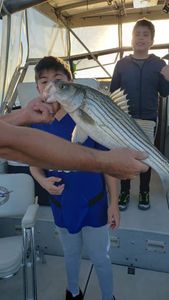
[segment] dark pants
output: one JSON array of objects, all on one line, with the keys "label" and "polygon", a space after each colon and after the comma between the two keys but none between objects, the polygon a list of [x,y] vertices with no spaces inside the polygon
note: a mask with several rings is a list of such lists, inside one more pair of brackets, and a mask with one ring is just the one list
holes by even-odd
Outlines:
[{"label": "dark pants", "polygon": [[[140,193],[145,192],[149,192],[149,188],[151,176],[151,168],[149,168],[147,172],[143,173],[140,174]],[[121,192],[124,192],[129,193],[130,191],[130,180],[122,180],[121,183]]]}]

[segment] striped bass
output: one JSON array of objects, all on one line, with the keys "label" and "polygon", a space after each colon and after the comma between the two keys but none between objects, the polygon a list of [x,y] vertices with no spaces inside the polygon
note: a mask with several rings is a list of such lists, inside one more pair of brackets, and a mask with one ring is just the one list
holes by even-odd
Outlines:
[{"label": "striped bass", "polygon": [[149,166],[153,168],[159,175],[162,181],[166,193],[167,201],[169,198],[169,162],[153,144],[148,137],[132,117],[128,114],[128,101],[122,90],[117,90],[111,95],[106,95],[99,91],[90,87],[70,82],[66,82],[59,80],[49,82],[45,92],[46,101],[49,103],[56,101],[60,103],[65,110],[70,115],[77,125],[74,130],[72,136],[72,141],[77,143],[78,142],[83,143],[87,138],[89,136],[98,143],[110,149],[114,147],[126,147],[144,151],[150,155],[143,161]]}]

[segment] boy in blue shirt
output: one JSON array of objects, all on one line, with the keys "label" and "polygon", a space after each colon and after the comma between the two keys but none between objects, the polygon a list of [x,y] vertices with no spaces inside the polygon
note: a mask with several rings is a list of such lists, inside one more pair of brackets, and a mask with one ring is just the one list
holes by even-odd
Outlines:
[{"label": "boy in blue shirt", "polygon": [[[45,170],[35,167],[30,167],[31,172],[34,177],[44,189],[48,191],[50,195],[49,199],[55,222],[58,228],[60,237],[63,247],[66,269],[68,285],[66,293],[66,300],[76,299],[77,300],[83,299],[82,291],[79,288],[79,274],[82,245],[85,244],[90,259],[95,267],[102,295],[102,300],[110,300],[115,299],[113,295],[113,288],[112,265],[108,254],[110,245],[108,224],[113,228],[119,227],[119,216],[117,190],[117,183],[116,179],[100,173],[85,172],[62,170]],[[45,57],[35,66],[35,77],[38,91],[42,96],[47,83],[52,80],[59,79],[67,81],[71,79],[71,74],[67,64],[61,60],[53,57]],[[55,120],[50,124],[37,124],[32,126],[71,141],[71,135],[75,125],[74,121],[71,118],[61,107],[55,116]],[[92,148],[105,150],[103,147],[89,138],[85,141],[84,145]]]}]

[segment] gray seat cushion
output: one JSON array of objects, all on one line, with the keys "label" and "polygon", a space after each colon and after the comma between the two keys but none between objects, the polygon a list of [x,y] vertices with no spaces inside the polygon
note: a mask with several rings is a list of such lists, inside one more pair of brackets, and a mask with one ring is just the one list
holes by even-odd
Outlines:
[{"label": "gray seat cushion", "polygon": [[0,238],[0,278],[9,277],[9,276],[14,274],[18,271],[21,266],[22,262],[22,237],[20,236],[12,236],[14,237],[10,237]]}]

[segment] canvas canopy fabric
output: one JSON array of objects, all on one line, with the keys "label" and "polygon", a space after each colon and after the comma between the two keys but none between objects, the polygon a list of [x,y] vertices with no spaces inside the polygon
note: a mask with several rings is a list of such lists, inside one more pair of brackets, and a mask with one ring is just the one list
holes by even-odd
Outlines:
[{"label": "canvas canopy fabric", "polygon": [[[80,27],[74,26],[70,27],[71,22],[63,23],[60,19],[55,16],[55,20],[44,14],[44,9],[40,13],[39,6],[36,8],[32,8],[3,17],[0,28],[2,33],[1,42],[0,77],[0,102],[7,103],[13,101],[13,94],[19,81],[26,81],[30,82],[34,81],[34,66],[37,61],[44,56],[52,55],[62,57],[68,60],[71,58],[75,72],[74,74],[76,78],[81,78],[85,77],[94,78],[111,78],[115,64],[120,57],[128,54],[131,48],[130,44],[133,24],[133,21],[129,23],[121,23],[118,17],[115,25],[114,19],[110,24],[101,22],[97,26],[93,24],[83,27],[81,22]],[[157,55],[162,56],[166,54],[169,48],[167,48],[167,35],[160,33],[165,31],[169,26],[169,19],[162,19],[164,20],[153,21],[156,27],[156,33],[154,43],[155,45],[162,44],[162,49],[152,50]]]}]

